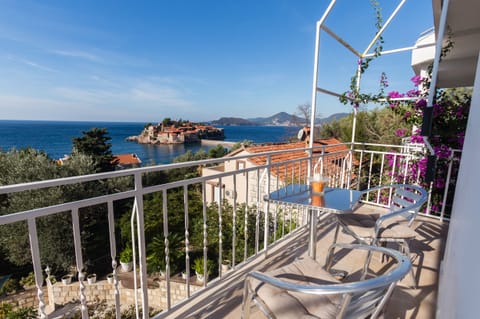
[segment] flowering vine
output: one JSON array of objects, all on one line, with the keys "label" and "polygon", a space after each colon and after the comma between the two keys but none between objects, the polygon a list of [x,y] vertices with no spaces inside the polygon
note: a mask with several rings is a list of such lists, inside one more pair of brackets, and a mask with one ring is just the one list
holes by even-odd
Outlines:
[{"label": "flowering vine", "polygon": [[[353,107],[358,108],[360,104],[364,104],[373,101],[378,101],[383,95],[383,86],[385,83],[380,82],[381,88],[379,94],[373,94],[361,93],[357,84],[359,78],[368,68],[371,61],[380,56],[383,49],[383,45],[384,41],[382,36],[380,35],[375,42],[374,47],[374,52],[373,56],[364,57],[360,57],[357,62],[357,71],[354,76],[351,77],[350,86],[349,85],[350,91],[343,93],[340,97],[340,101],[344,104],[350,103]],[[376,35],[380,32],[383,24],[383,20],[381,12],[381,8],[379,2],[375,0],[370,0],[371,4],[374,10],[375,18]]]},{"label": "flowering vine", "polygon": [[[468,87],[455,89],[437,90],[433,106],[433,117],[432,134],[429,138],[437,159],[435,176],[432,185],[432,211],[437,213],[444,209],[448,212],[453,198],[447,198],[446,207],[442,207],[444,190],[448,185],[452,191],[448,192],[453,195],[460,156],[453,158],[454,152],[462,150],[470,105],[472,91]],[[421,125],[424,111],[427,106],[426,96],[422,95],[418,87],[423,88],[428,87],[430,79],[414,76],[411,80],[416,88],[404,93],[393,91],[388,93],[386,104],[391,111],[401,115],[406,128],[397,128],[395,134],[402,137],[408,137],[408,127],[417,127]],[[397,182],[402,182],[406,178],[415,180],[418,176],[421,182],[425,180],[427,172],[427,157],[422,157],[417,161],[409,163],[407,176],[395,176]],[[411,143],[423,143],[423,138],[420,134],[420,130],[416,129],[409,137]],[[402,164],[402,159],[390,157],[387,164],[392,168],[392,172]],[[407,96],[414,100],[395,101],[390,99]],[[449,170],[451,175],[450,185],[445,184]],[[427,183],[423,182],[425,188],[431,187]]]},{"label": "flowering vine", "polygon": [[[452,177],[450,187],[454,187],[458,168],[458,159],[454,166],[452,157],[454,150],[462,150],[471,98],[471,90],[463,88],[446,90],[436,89],[433,106],[433,118],[432,135],[430,141],[437,159],[436,173],[432,186],[432,210],[437,212],[441,210],[443,192],[446,186],[446,180],[447,172],[450,171]],[[430,84],[430,76],[423,78],[417,74],[410,79],[415,87],[403,93],[392,90],[386,94],[386,90],[389,86],[387,76],[382,72],[380,79],[380,85],[379,92],[375,94],[369,93],[361,93],[357,84],[359,78],[368,68],[371,61],[380,56],[383,48],[383,38],[379,36],[374,45],[374,54],[358,60],[357,71],[351,79],[349,90],[341,95],[339,99],[344,104],[351,104],[354,108],[358,108],[360,104],[375,103],[380,102],[401,118],[404,126],[395,128],[394,135],[400,138],[409,138],[412,143],[424,143],[423,139],[418,128],[422,123],[424,111],[427,106],[427,94]],[[431,187],[425,181],[427,173],[427,157],[422,157],[416,161],[406,161],[403,155],[394,155],[386,158],[392,171],[384,173],[399,182],[415,182],[418,178],[425,188]],[[380,7],[378,1],[370,0],[375,13],[377,34],[381,30],[383,22]],[[447,28],[447,37],[446,42],[442,49],[440,59],[444,58],[454,46],[451,30]],[[447,199],[447,205],[451,204],[452,198]],[[432,65],[427,68],[431,76]],[[407,166],[405,170],[400,169],[403,164]],[[402,175],[401,171],[407,171],[406,175]],[[453,190],[448,194],[454,194]]]}]

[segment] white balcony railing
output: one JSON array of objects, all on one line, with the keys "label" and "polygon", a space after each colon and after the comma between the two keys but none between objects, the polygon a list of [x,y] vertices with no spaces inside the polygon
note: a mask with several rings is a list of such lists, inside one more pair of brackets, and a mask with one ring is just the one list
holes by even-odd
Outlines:
[{"label": "white balcony railing", "polygon": [[[75,299],[79,300],[82,318],[88,318],[87,305],[90,298],[82,274],[85,268],[79,215],[82,209],[104,204],[108,217],[109,249],[114,282],[111,299],[119,319],[122,301],[121,288],[119,284],[116,220],[118,202],[131,203],[131,232],[134,261],[133,282],[136,317],[148,318],[148,312],[141,314],[140,309],[148,309],[150,304],[163,305],[162,310],[167,313],[179,299],[173,300],[171,262],[172,249],[170,240],[169,221],[173,218],[183,218],[183,231],[176,235],[181,237],[181,252],[187,275],[184,283],[186,300],[193,294],[193,283],[190,278],[191,260],[194,254],[203,256],[204,268],[207,269],[207,260],[212,258],[209,252],[211,233],[216,232],[218,276],[202,283],[204,288],[226,276],[221,266],[226,253],[234,269],[240,267],[259,254],[268,255],[269,247],[306,224],[305,212],[297,208],[285,212],[264,200],[265,195],[291,183],[306,183],[308,174],[318,169],[328,177],[330,186],[361,189],[394,182],[411,183],[420,182],[420,175],[411,176],[412,166],[419,161],[423,155],[418,149],[414,152],[406,151],[404,146],[361,144],[342,144],[310,149],[297,149],[165,165],[22,184],[1,186],[0,195],[6,196],[71,185],[84,185],[88,183],[103,183],[120,178],[130,179],[133,186],[121,191],[64,203],[59,203],[0,216],[0,230],[3,225],[21,222],[27,222],[32,261],[36,284],[39,315],[43,318],[48,317],[43,289],[44,276],[43,269],[48,266],[42,262],[37,225],[38,218],[63,214],[71,214],[71,228],[74,242],[75,266],[79,274],[78,294]],[[146,237],[144,204],[152,194],[161,194],[163,227],[159,235],[164,238],[166,271],[165,280],[165,290],[161,299],[153,301],[148,289]],[[152,183],[148,177],[158,173],[195,167],[204,169],[204,176],[188,176],[175,181]],[[452,190],[449,186],[458,153],[454,153],[449,160],[446,186],[441,199],[442,211],[434,212],[430,201],[424,213],[444,219],[447,199],[452,196]],[[201,215],[201,242],[192,242],[193,229],[190,216],[194,210]],[[183,194],[183,211],[169,211],[168,203],[174,189]],[[193,196],[200,197],[202,207],[189,207]],[[377,198],[367,200],[378,205],[387,204],[389,199]],[[230,229],[223,229],[225,218],[231,219]]]}]

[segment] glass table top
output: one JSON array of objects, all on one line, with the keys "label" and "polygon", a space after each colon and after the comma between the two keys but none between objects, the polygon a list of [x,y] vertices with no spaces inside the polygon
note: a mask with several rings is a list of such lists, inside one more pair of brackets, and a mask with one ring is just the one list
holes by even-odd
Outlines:
[{"label": "glass table top", "polygon": [[326,209],[330,211],[338,213],[347,212],[351,212],[355,205],[359,200],[362,194],[361,191],[352,190],[340,188],[334,188],[326,187],[323,193],[313,193],[309,185],[301,184],[291,184],[269,194],[269,195],[266,199],[273,202],[294,205],[300,205],[307,206],[311,208],[322,209]]}]

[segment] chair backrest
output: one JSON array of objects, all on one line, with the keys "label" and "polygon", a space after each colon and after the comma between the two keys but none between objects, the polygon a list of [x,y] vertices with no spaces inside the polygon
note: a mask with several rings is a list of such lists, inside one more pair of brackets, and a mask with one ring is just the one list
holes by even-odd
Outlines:
[{"label": "chair backrest", "polygon": [[392,184],[390,185],[383,185],[368,189],[363,192],[367,194],[375,194],[378,201],[382,196],[387,196],[389,201],[389,207],[392,212],[398,212],[398,215],[406,219],[411,224],[422,206],[428,200],[428,193],[421,186],[406,184]]},{"label": "chair backrest", "polygon": [[400,215],[409,220],[409,224],[413,221],[423,204],[427,201],[428,197],[428,193],[422,188],[416,185],[400,184],[395,184],[390,186],[394,191],[392,195],[391,202],[390,206],[392,211],[403,211],[404,213]]},{"label": "chair backrest", "polygon": [[[244,318],[248,318],[249,314],[250,300],[255,300],[255,304],[259,305],[263,305],[268,309],[268,302],[256,299],[256,292],[250,288],[250,280],[255,279],[283,290],[319,296],[324,295],[335,295],[340,296],[337,306],[338,313],[336,314],[336,318],[377,318],[391,295],[396,284],[400,280],[411,270],[411,263],[410,259],[399,252],[394,250],[381,247],[358,244],[352,244],[336,243],[330,247],[325,268],[327,271],[331,269],[335,257],[333,253],[336,248],[352,250],[364,250],[368,252],[362,272],[369,271],[370,262],[376,258],[371,258],[371,254],[375,252],[386,255],[392,258],[397,263],[391,263],[393,266],[385,272],[375,277],[362,280],[334,284],[314,285],[310,283],[300,284],[290,282],[258,272],[252,272],[247,275],[245,282],[244,305]],[[363,273],[360,278],[364,278]],[[262,312],[266,310],[261,308]]]},{"label": "chair backrest", "polygon": [[[368,271],[370,263],[373,259],[371,253],[376,252],[386,255],[395,259],[396,263],[391,269],[378,276],[364,280],[336,285],[339,291],[343,290],[344,285],[349,287],[343,291],[343,298],[337,318],[365,318],[370,316],[370,318],[377,318],[391,295],[398,281],[402,279],[411,270],[411,262],[409,258],[395,250],[375,246],[371,246],[359,244],[348,244],[336,243],[330,247],[329,253],[327,258],[326,269],[329,270],[332,266],[331,260],[335,248],[346,248],[360,250],[367,250],[368,254],[363,267],[364,272]],[[362,272],[361,276],[362,278],[366,275]]]}]

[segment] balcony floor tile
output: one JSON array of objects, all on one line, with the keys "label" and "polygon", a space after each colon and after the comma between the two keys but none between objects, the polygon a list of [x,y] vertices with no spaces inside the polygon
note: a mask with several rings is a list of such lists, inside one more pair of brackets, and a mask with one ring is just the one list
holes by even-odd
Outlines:
[{"label": "balcony floor tile", "polygon": [[[385,318],[435,318],[439,268],[442,257],[448,227],[448,223],[441,223],[435,219],[419,216],[416,221],[417,238],[410,243],[413,259],[414,270],[418,283],[418,289],[409,288],[412,284],[410,275],[406,277],[399,283],[385,309]],[[160,315],[155,318],[241,318],[241,313],[243,286],[245,274],[252,270],[261,271],[266,271],[277,268],[292,262],[296,258],[306,254],[307,248],[307,232],[303,230],[297,232],[286,238],[269,250],[267,259],[262,254],[245,265],[227,273],[222,281],[213,282],[203,291],[193,297],[190,301],[178,306],[167,315]],[[328,247],[333,242],[334,226],[330,217],[319,222],[317,248],[317,260],[324,262]],[[340,234],[339,242],[352,242],[352,238],[345,234]],[[253,318],[264,318],[259,311],[253,313]],[[363,205],[359,211],[372,210],[371,206]]]}]

